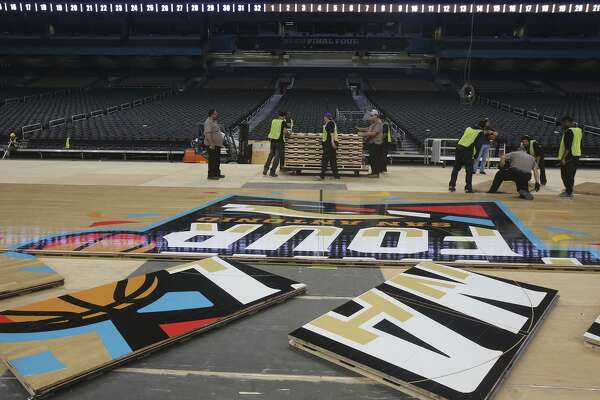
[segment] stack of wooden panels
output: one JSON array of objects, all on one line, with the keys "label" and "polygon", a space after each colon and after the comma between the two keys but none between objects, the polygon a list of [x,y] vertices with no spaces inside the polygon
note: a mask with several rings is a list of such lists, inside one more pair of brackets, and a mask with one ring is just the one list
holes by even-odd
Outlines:
[{"label": "stack of wooden panels", "polygon": [[[312,133],[294,133],[287,139],[285,147],[285,161],[284,168],[292,170],[321,169],[322,151],[322,143],[320,134]],[[341,171],[357,171],[366,170],[363,160],[363,140],[359,135],[353,134],[339,134],[339,146],[337,152],[337,157],[338,169]]]}]

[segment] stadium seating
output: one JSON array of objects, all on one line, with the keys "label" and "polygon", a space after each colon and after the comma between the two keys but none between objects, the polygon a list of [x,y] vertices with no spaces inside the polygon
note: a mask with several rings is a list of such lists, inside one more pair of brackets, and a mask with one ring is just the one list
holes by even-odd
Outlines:
[{"label": "stadium seating", "polygon": [[432,81],[420,79],[411,80],[405,79],[369,79],[369,84],[372,90],[377,91],[411,92],[417,91],[430,92],[436,92],[440,90]]},{"label": "stadium seating", "polygon": [[5,100],[12,99],[16,101],[23,101],[23,97],[30,96],[34,96],[39,95],[45,93],[53,93],[54,89],[43,88],[27,87],[2,87],[0,90],[0,107],[4,104]]},{"label": "stadium seating", "polygon": [[294,89],[299,90],[330,90],[334,91],[339,90],[344,90],[345,86],[344,82],[339,79],[308,78],[297,79],[294,83]]},{"label": "stadium seating", "polygon": [[29,84],[28,87],[49,88],[57,88],[61,89],[66,88],[83,88],[89,86],[99,79],[96,77],[46,77],[34,81]]},{"label": "stadium seating", "polygon": [[200,124],[206,119],[208,110],[214,107],[220,114],[219,123],[224,130],[229,129],[240,122],[240,120],[260,105],[272,94],[268,91],[222,90],[222,91],[198,89],[192,89],[155,102],[103,116],[56,127],[46,131],[37,133],[32,139],[34,147],[48,143],[63,143],[67,136],[71,137],[72,148],[102,148],[150,150],[182,148],[187,147],[192,139],[198,136]]},{"label": "stadium seating", "polygon": [[554,133],[555,127],[537,120],[524,118],[483,104],[476,104],[472,106],[461,106],[457,94],[443,93],[437,93],[433,94],[417,92],[413,93],[391,93],[369,92],[369,99],[396,122],[408,135],[422,146],[427,138],[458,138],[466,127],[474,124],[483,117],[490,118],[492,125],[507,142],[508,147],[517,147],[520,136],[526,134],[539,138],[541,143],[550,148],[557,146],[558,133]]},{"label": "stadium seating", "polygon": [[176,76],[130,76],[115,82],[111,83],[111,87],[126,88],[173,88],[182,87],[187,79],[186,77]]},{"label": "stadium seating", "polygon": [[523,81],[513,80],[475,80],[471,82],[476,89],[477,93],[529,93],[535,91]]},{"label": "stadium seating", "polygon": [[251,78],[244,78],[242,81],[238,78],[219,78],[212,80],[208,81],[203,87],[206,89],[256,89],[265,90],[269,89],[273,87],[273,82],[271,79]]},{"label": "stadium seating", "polygon": [[564,91],[568,93],[587,94],[600,94],[600,81],[554,81],[555,85]]},{"label": "stadium seating", "polygon": [[522,108],[527,111],[538,112],[541,116],[546,115],[558,118],[565,115],[569,115],[575,119],[581,125],[588,125],[600,127],[600,102],[596,99],[584,96],[567,96],[548,94],[500,94],[491,96],[493,99],[512,106]]},{"label": "stadium seating", "polygon": [[[322,128],[324,112],[330,112],[335,115],[337,109],[349,111],[358,109],[353,99],[348,90],[340,91],[327,91],[305,90],[292,89],[284,95],[274,111],[275,114],[280,111],[290,111],[293,115],[295,132],[320,132]],[[271,121],[271,117],[267,117],[252,130],[250,135],[250,139],[257,140],[265,140],[268,133]],[[347,132],[353,129],[354,124],[350,122],[345,124],[343,121],[338,121],[338,130],[341,132]]]},{"label": "stadium seating", "polygon": [[77,90],[49,96],[45,96],[20,103],[8,104],[0,107],[0,119],[3,123],[0,127],[0,136],[13,129],[19,129],[24,126],[40,123],[45,126],[51,121],[63,118],[69,120],[73,116],[79,114],[88,114],[95,110],[116,106],[159,93],[156,89],[94,89],[90,90]]}]

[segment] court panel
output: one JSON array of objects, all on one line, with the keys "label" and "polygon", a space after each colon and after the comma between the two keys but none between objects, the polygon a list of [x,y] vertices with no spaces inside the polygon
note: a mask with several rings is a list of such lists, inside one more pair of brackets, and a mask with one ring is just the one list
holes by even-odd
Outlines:
[{"label": "court panel", "polygon": [[0,312],[0,354],[5,363],[32,395],[43,395],[106,369],[169,345],[182,339],[224,324],[304,292],[305,285],[246,265],[213,257],[169,269],[135,277]]},{"label": "court panel", "polygon": [[47,264],[40,261],[37,257],[27,254],[12,252],[0,253],[0,298],[8,297],[29,292],[58,286],[63,283],[63,278],[53,269]]},{"label": "court panel", "polygon": [[[126,389],[131,381],[140,382],[139,399],[187,398],[190,393],[207,390],[207,396],[223,397],[216,387],[224,384],[238,391],[226,398],[244,398],[257,395],[241,395],[237,392],[261,392],[264,399],[286,398],[278,389],[291,388],[289,399],[312,399],[313,388],[327,394],[327,399],[355,398],[386,398],[395,393],[375,385],[361,386],[325,382],[300,384],[277,379],[276,375],[303,375],[321,377],[356,377],[353,373],[307,354],[290,348],[287,342],[287,333],[387,279],[403,269],[309,267],[303,266],[253,264],[260,268],[291,279],[307,283],[307,294],[232,324],[212,333],[219,343],[210,343],[199,337],[139,360],[134,360],[125,367],[143,369],[122,379],[118,373],[111,373],[77,385],[61,394],[61,398],[107,399],[112,394]],[[596,288],[600,286],[600,274],[528,271],[486,271],[486,274],[559,289],[561,299],[497,395],[499,400],[513,400],[520,397],[535,400],[560,400],[568,398],[595,399],[598,391],[596,367],[598,360],[598,353],[582,345],[582,335],[600,311],[600,299]],[[172,262],[113,259],[45,257],[40,260],[50,264],[65,277],[65,286],[24,296],[1,300],[0,309],[7,309],[97,285],[93,280],[95,275],[102,283],[121,279],[124,273],[136,275],[175,266]],[[257,381],[250,376],[227,379],[189,375],[185,371],[213,372],[218,376],[220,372],[227,372],[275,375],[276,382]],[[23,398],[24,390],[12,379],[1,379],[0,392],[10,398]],[[171,374],[170,370],[184,371],[184,376]],[[271,347],[257,346],[266,339]],[[297,390],[304,384],[307,391]],[[110,280],[111,270],[116,279]]]},{"label": "court panel", "polygon": [[[276,252],[247,251],[261,246],[241,241],[226,251],[218,246],[211,250],[188,242],[205,242],[206,235],[213,234],[211,221],[219,223],[219,230],[224,222],[235,228],[237,237],[258,238],[279,225],[269,216],[297,218],[284,223],[306,220],[323,225],[347,224],[345,231],[349,231],[354,223],[340,220],[380,220],[379,225],[418,229],[400,229],[399,235],[418,233],[424,218],[434,220],[437,228],[429,231],[430,236],[437,232],[441,235],[438,248],[417,257],[448,261],[460,261],[460,257],[440,258],[439,248],[446,247],[445,231],[453,231],[452,235],[471,235],[473,225],[481,236],[493,236],[489,228],[498,230],[503,235],[501,226],[514,225],[508,235],[516,235],[514,247],[525,246],[519,253],[524,262],[541,263],[545,257],[559,258],[543,263],[564,265],[577,264],[569,258],[576,258],[587,264],[597,264],[600,256],[600,241],[596,227],[600,219],[600,211],[591,196],[580,196],[577,201],[559,200],[552,196],[538,196],[534,202],[525,202],[507,194],[503,197],[484,195],[336,191],[233,189],[197,189],[137,187],[6,185],[11,189],[0,194],[0,219],[5,222],[0,233],[0,248],[16,248],[61,252],[140,254],[157,254],[170,255],[218,253],[225,255],[241,254],[274,257],[290,257],[279,247]],[[304,253],[298,253],[300,257],[309,258],[329,250],[323,229],[305,239],[324,249],[314,249],[303,242]],[[520,262],[503,257],[511,254],[501,251],[496,254],[463,251],[464,259],[511,263]],[[248,222],[265,220],[269,221],[249,231],[240,232],[234,225],[239,222],[251,228]],[[170,237],[184,242],[182,246],[172,246],[161,239],[174,231],[181,233]],[[382,217],[390,207],[405,211],[395,211],[396,225],[384,222],[391,216]],[[208,220],[216,215],[222,217],[248,216],[252,219]],[[363,258],[358,254],[339,254],[327,258],[341,259],[348,255],[355,260]],[[548,249],[531,257],[527,256],[534,247]],[[399,260],[396,256],[380,256],[376,260]],[[235,201],[244,203],[245,207],[226,207]],[[327,230],[329,236],[339,235],[339,230]],[[197,232],[191,229],[194,222],[207,222],[197,225]],[[366,211],[370,205],[375,208],[372,216]],[[148,232],[161,237],[148,239]],[[399,238],[386,237],[396,244]],[[469,243],[457,247],[469,249]],[[297,233],[289,231],[290,238]],[[416,242],[424,238],[411,238]]]}]

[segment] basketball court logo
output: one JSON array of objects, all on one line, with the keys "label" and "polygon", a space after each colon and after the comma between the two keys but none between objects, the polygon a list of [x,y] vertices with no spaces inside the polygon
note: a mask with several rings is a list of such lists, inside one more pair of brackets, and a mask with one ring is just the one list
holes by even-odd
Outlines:
[{"label": "basketball court logo", "polygon": [[416,203],[351,205],[239,196],[230,196],[154,225],[146,229],[89,231],[40,239],[22,246],[21,250],[180,254],[298,258],[313,258],[335,260],[407,261],[428,260],[447,262],[486,263],[555,264],[557,259],[572,265],[600,263],[599,254],[588,249],[553,249],[540,240],[501,202]]}]

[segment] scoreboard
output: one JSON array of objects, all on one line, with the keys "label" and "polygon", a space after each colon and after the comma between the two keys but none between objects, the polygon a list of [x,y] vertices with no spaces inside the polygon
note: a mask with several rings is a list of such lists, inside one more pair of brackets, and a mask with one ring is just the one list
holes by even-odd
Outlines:
[{"label": "scoreboard", "polygon": [[596,3],[553,3],[549,2],[511,3],[477,3],[455,2],[435,3],[399,2],[387,3],[383,2],[337,3],[278,3],[206,2],[159,2],[113,1],[84,2],[68,1],[27,1],[21,2],[0,0],[0,13],[79,14],[122,14],[126,13],[161,14],[234,14],[271,13],[292,14],[297,13],[374,14],[480,14],[579,14],[600,13],[600,1]]}]

